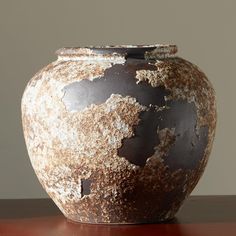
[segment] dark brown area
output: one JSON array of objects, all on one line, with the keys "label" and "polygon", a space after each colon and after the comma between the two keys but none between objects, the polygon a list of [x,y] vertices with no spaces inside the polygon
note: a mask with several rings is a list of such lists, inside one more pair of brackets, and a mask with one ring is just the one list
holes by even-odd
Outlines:
[{"label": "dark brown area", "polygon": [[81,192],[82,197],[85,195],[89,195],[91,190],[90,191],[91,184],[91,180],[89,179],[82,179],[81,182],[81,189],[82,187]]},{"label": "dark brown area", "polygon": [[197,117],[196,108],[194,103],[189,103],[183,100],[176,101],[168,101],[167,106],[171,108],[161,112],[158,118],[158,126],[160,130],[166,127],[171,128],[175,128],[175,134],[174,132],[176,138],[174,143],[171,147],[169,151],[164,159],[164,163],[171,169],[195,169],[199,164],[204,155],[204,152],[208,142],[208,127],[200,127],[197,132]]},{"label": "dark brown area", "polygon": [[188,101],[179,100],[177,101],[171,101],[167,103],[168,109],[162,111],[156,112],[152,109],[144,112],[140,115],[141,120],[139,125],[135,126],[135,136],[131,138],[123,140],[123,145],[118,151],[118,156],[124,156],[132,163],[137,165],[144,166],[147,158],[154,154],[154,147],[158,145],[160,142],[157,131],[165,128],[175,128],[175,143],[171,147],[164,160],[165,164],[171,169],[193,169],[196,167],[203,156],[208,140],[208,127],[200,127],[199,132],[197,136],[196,129],[197,121],[195,104],[186,102]]},{"label": "dark brown area", "polygon": [[164,97],[170,93],[163,88],[150,86],[148,83],[144,82],[137,84],[137,79],[135,79],[136,71],[144,69],[149,70],[156,70],[156,66],[149,64],[145,60],[132,59],[128,58],[124,65],[120,64],[113,65],[112,67],[105,70],[104,77],[96,78],[92,81],[84,79],[84,80],[78,82],[74,82],[64,87],[63,91],[65,92],[63,99],[62,99],[66,106],[68,110],[75,110],[79,111],[92,104],[99,104],[103,103],[113,94],[119,94],[123,96],[130,96],[136,98],[139,103],[143,105],[148,106],[151,104],[159,106],[163,106],[165,104]]},{"label": "dark brown area", "polygon": [[132,58],[128,58],[124,64],[117,64],[106,70],[103,77],[95,79],[92,81],[86,79],[79,82],[72,83],[64,87],[64,93],[63,101],[69,110],[80,110],[92,104],[99,104],[103,103],[113,94],[120,94],[123,96],[131,96],[137,99],[140,104],[149,107],[150,104],[160,107],[166,105],[170,108],[156,112],[154,108],[145,111],[140,114],[140,121],[138,125],[134,127],[135,136],[128,139],[124,139],[122,146],[118,151],[118,155],[124,157],[135,165],[144,166],[147,159],[155,152],[154,147],[160,143],[158,136],[157,129],[170,128],[175,128],[176,141],[165,159],[166,164],[172,169],[187,168],[195,169],[202,157],[208,141],[207,137],[208,131],[208,127],[201,127],[199,131],[199,135],[196,134],[197,116],[195,104],[182,100],[165,102],[164,97],[170,93],[162,87],[153,87],[145,81],[137,84],[136,73],[137,70],[156,70],[156,66],[149,61],[141,60]]},{"label": "dark brown area", "polygon": [[157,131],[158,123],[159,113],[155,111],[151,108],[150,111],[145,111],[140,114],[140,121],[138,125],[134,127],[134,132],[135,136],[128,138],[123,139],[122,144],[122,145],[118,150],[118,155],[125,158],[135,165],[144,166],[146,163],[147,158],[154,154],[155,151],[154,148],[159,142]]},{"label": "dark brown area", "polygon": [[236,196],[195,196],[188,199],[174,220],[163,224],[124,225],[103,225],[77,224],[67,221],[65,217],[61,214],[59,210],[50,199],[37,199],[5,200],[0,200],[0,235],[20,235],[24,236],[41,235],[49,236],[54,235],[83,235],[90,236],[99,235],[112,236],[125,235],[134,236],[138,235],[142,236],[147,235],[152,236],[156,235],[169,236],[196,236],[209,235],[220,236],[224,235],[231,236],[236,236]]}]

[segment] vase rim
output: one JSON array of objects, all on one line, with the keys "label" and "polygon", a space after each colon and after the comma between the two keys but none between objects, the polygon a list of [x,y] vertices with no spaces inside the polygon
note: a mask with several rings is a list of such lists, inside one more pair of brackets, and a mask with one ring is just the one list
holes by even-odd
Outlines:
[{"label": "vase rim", "polygon": [[146,58],[150,59],[170,57],[175,55],[177,52],[177,46],[174,44],[151,44],[147,45],[106,45],[96,46],[74,47],[67,47],[61,48],[56,51],[56,54],[60,57],[107,57],[105,58],[114,57],[121,57]]}]

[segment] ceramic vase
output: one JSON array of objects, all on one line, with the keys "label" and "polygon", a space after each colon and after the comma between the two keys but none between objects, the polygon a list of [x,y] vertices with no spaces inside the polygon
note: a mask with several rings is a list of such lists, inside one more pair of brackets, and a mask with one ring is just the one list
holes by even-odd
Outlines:
[{"label": "ceramic vase", "polygon": [[128,224],[160,222],[173,218],[180,207],[196,185],[204,170],[212,147],[216,124],[216,106],[214,90],[206,75],[195,65],[177,56],[177,45],[156,44],[158,45],[132,45],[74,48],[62,48],[57,51],[58,59],[42,69],[29,81],[22,98],[22,116],[24,135],[31,163],[42,186],[67,218],[73,221],[87,223],[101,223]]}]

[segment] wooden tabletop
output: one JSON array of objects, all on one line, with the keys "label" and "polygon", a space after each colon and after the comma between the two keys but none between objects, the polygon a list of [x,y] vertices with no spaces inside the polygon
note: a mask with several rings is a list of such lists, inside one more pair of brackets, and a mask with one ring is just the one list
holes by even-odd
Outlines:
[{"label": "wooden tabletop", "polygon": [[10,200],[0,200],[0,236],[55,236],[97,236],[124,236],[136,236],[143,235],[150,236],[154,235],[167,236],[212,236],[236,236],[236,196],[195,196],[188,199],[173,221],[162,224],[127,225],[114,225],[110,226],[106,225],[95,225],[72,223],[65,219],[65,218],[50,199],[32,199]]}]

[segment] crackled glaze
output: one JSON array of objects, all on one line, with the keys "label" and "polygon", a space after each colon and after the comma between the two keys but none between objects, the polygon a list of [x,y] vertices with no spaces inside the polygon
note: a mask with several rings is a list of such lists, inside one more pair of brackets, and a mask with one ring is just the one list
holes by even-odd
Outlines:
[{"label": "crackled glaze", "polygon": [[22,118],[25,140],[32,165],[41,184],[66,217],[74,221],[90,223],[142,223],[163,221],[174,217],[180,206],[196,185],[204,170],[212,147],[216,123],[216,113],[215,94],[212,86],[202,71],[190,62],[176,56],[177,47],[173,45],[163,45],[135,46],[130,45],[78,48],[64,48],[57,51],[58,59],[41,70],[28,83],[22,98]]}]

